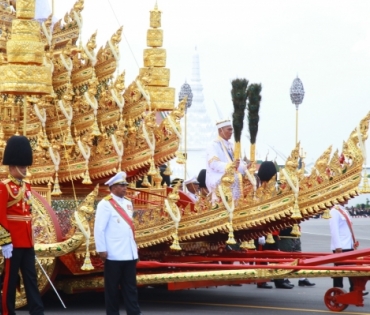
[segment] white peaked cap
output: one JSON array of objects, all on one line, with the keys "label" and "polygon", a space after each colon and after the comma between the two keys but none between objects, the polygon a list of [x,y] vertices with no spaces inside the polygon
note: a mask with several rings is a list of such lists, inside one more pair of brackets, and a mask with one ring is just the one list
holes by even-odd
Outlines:
[{"label": "white peaked cap", "polygon": [[106,185],[110,186],[109,187],[115,184],[124,184],[128,185],[128,182],[126,180],[126,173],[122,171],[122,172],[117,173],[117,174],[108,180],[105,184]]},{"label": "white peaked cap", "polygon": [[218,129],[228,126],[232,126],[231,120],[229,119],[225,119],[227,120],[223,120],[216,123],[216,125]]},{"label": "white peaked cap", "polygon": [[196,176],[193,176],[193,177],[186,180],[184,182],[185,185],[192,183],[196,184],[200,184],[199,183],[197,180]]}]

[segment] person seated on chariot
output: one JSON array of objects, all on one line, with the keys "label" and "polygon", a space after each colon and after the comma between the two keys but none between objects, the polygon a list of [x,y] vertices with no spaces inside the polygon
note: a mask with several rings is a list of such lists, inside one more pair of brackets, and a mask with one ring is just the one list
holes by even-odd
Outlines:
[{"label": "person seated on chariot", "polygon": [[188,179],[184,181],[184,182],[186,189],[186,194],[195,202],[198,200],[199,196],[199,183],[196,178],[195,176],[193,177]]},{"label": "person seated on chariot", "polygon": [[198,183],[199,181],[199,186],[200,196],[207,197],[209,194],[208,187],[207,189],[206,182],[206,169],[202,169],[199,173],[197,179]]},{"label": "person seated on chariot", "polygon": [[182,190],[183,179],[177,178],[176,178],[172,180],[171,183],[170,187],[173,188],[178,184],[179,181],[180,183],[179,190]]},{"label": "person seated on chariot", "polygon": [[233,133],[232,121],[228,119],[216,123],[218,130],[218,137],[213,141],[207,149],[206,160],[207,165],[206,172],[206,185],[208,189],[212,194],[212,202],[218,201],[215,193],[218,186],[220,184],[221,178],[224,174],[227,166],[231,163],[233,163],[237,172],[235,172],[235,180],[232,187],[233,191],[233,197],[236,201],[241,196],[240,181],[238,177],[238,173],[244,175],[247,164],[238,158],[234,158],[234,145],[229,141]]}]

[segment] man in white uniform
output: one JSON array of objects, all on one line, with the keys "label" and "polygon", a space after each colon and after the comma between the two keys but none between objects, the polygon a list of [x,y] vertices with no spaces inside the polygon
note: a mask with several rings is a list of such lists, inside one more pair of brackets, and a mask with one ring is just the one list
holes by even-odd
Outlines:
[{"label": "man in white uniform", "polygon": [[104,184],[108,185],[111,193],[99,202],[97,207],[95,220],[94,233],[96,250],[104,263],[105,301],[107,315],[119,315],[119,287],[121,288],[127,315],[140,315],[141,313],[138,303],[138,299],[136,277],[136,265],[138,258],[138,252],[135,240],[134,228],[132,220],[133,214],[133,206],[130,199],[125,198],[127,186],[126,176],[126,172],[120,172],[109,180]]},{"label": "man in white uniform", "polygon": [[[331,217],[329,221],[330,225],[331,239],[331,250],[335,253],[339,253],[346,252],[354,250],[354,245],[352,233],[349,224],[352,225],[351,217],[348,212],[343,206],[349,202],[347,201],[339,205],[334,206],[330,211]],[[333,287],[343,288],[343,277],[333,277]],[[351,279],[349,279],[350,285],[350,291],[352,291],[353,285]],[[363,292],[363,295],[367,295],[369,292]]]},{"label": "man in white uniform", "polygon": [[[218,138],[211,143],[207,150],[207,154],[206,184],[208,189],[212,194],[212,200],[215,201],[216,197],[215,192],[220,182],[222,176],[224,175],[227,165],[234,163],[236,169],[244,176],[246,164],[238,158],[235,160],[233,155],[234,145],[229,141],[233,133],[233,128],[230,120],[224,120],[216,124],[218,131]],[[241,197],[238,180],[236,180],[233,185],[233,196],[235,200]]]}]

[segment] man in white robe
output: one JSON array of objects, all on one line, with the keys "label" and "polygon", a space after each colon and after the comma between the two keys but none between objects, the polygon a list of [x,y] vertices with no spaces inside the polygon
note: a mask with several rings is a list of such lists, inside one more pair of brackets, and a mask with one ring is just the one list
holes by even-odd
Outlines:
[{"label": "man in white robe", "polygon": [[[218,131],[218,138],[211,143],[207,149],[206,160],[207,158],[206,179],[206,184],[208,189],[212,194],[212,200],[216,202],[216,197],[215,193],[221,179],[225,172],[227,165],[234,163],[236,169],[244,176],[246,166],[244,162],[239,159],[234,159],[234,144],[229,141],[233,133],[233,128],[230,120],[224,120],[216,124]],[[233,196],[235,200],[241,197],[240,184],[236,175],[236,180],[233,185]]]}]

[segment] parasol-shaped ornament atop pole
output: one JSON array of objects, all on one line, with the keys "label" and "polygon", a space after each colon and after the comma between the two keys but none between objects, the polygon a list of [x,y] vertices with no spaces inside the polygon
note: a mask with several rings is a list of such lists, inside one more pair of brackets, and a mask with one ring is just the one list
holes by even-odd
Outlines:
[{"label": "parasol-shaped ornament atop pole", "polygon": [[303,85],[301,80],[297,76],[293,81],[292,85],[290,89],[290,95],[292,103],[295,105],[296,109],[296,139],[295,144],[299,143],[298,142],[298,110],[299,106],[303,101],[303,100],[305,93]]},{"label": "parasol-shaped ornament atop pole", "polygon": [[182,154],[182,157],[185,162],[184,173],[184,179],[187,178],[187,174],[186,176],[187,171],[186,167],[187,153],[187,109],[191,107],[192,103],[193,95],[191,88],[191,87],[185,80],[185,82],[181,87],[181,89],[179,93],[179,102],[181,102],[187,96],[187,100],[185,110],[184,131],[184,144],[183,151],[184,149],[184,154]]}]

